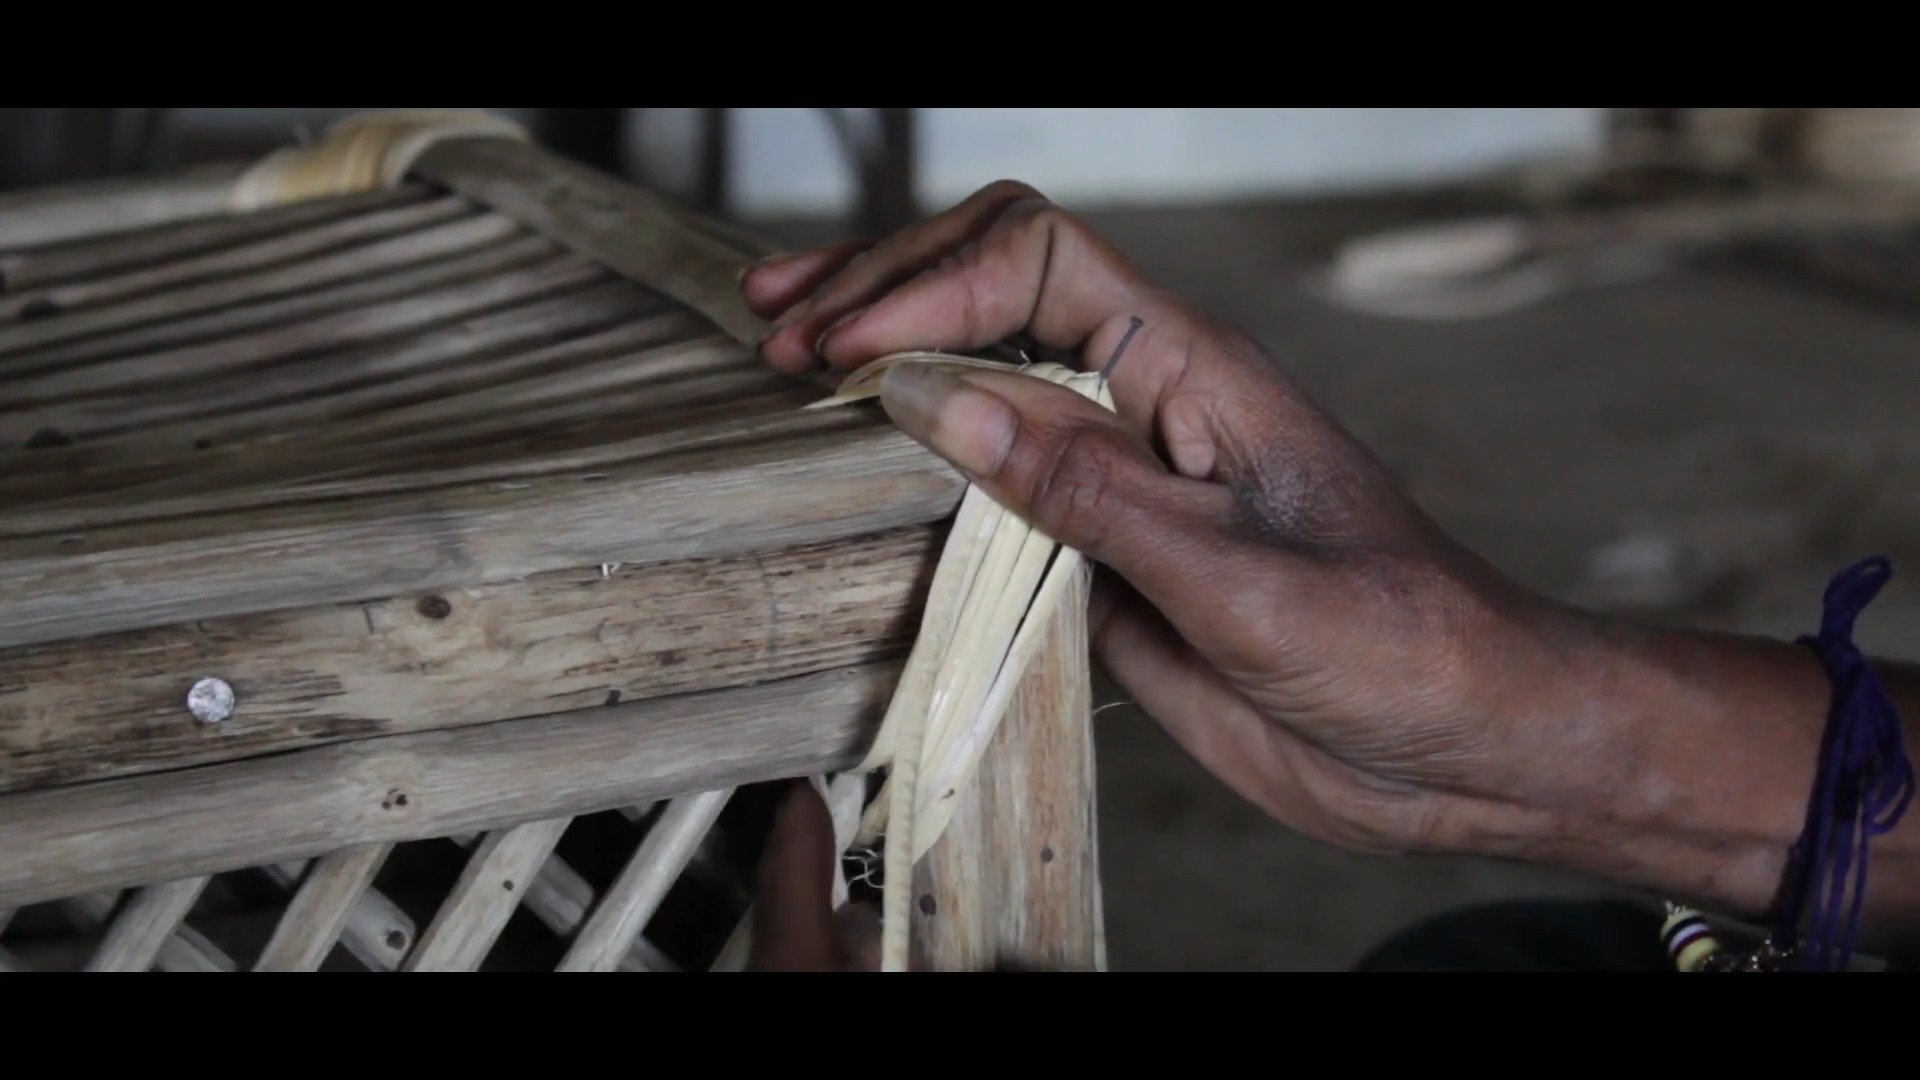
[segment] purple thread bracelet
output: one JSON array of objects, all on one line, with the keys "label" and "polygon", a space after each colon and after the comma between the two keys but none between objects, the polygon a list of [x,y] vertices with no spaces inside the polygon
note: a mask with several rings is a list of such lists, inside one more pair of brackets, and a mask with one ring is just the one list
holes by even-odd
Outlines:
[{"label": "purple thread bracelet", "polygon": [[[1875,556],[1836,574],[1826,591],[1820,632],[1798,640],[1819,654],[1832,686],[1832,698],[1814,787],[1801,837],[1790,855],[1788,885],[1773,938],[1776,947],[1790,947],[1799,939],[1800,966],[1813,971],[1843,970],[1854,952],[1865,893],[1870,840],[1894,829],[1915,795],[1915,775],[1905,748],[1901,721],[1879,678],[1852,641],[1855,621],[1893,574],[1889,559]],[[1804,939],[1798,933],[1802,914],[1808,917]]]}]

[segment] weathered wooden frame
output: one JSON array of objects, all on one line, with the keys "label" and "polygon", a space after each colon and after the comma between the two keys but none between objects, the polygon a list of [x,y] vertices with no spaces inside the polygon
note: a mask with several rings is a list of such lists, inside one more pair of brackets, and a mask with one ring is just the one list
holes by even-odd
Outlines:
[{"label": "weathered wooden frame", "polygon": [[[437,457],[430,477],[370,473],[373,428],[395,446],[433,447],[430,403],[346,420],[328,436],[330,473],[284,482],[273,433],[234,429],[245,447],[105,460],[82,442],[1,477],[0,656],[0,913],[53,900],[108,931],[88,965],[93,970],[235,970],[240,965],[183,924],[210,875],[259,866],[296,891],[255,968],[313,970],[338,942],[374,970],[475,969],[520,904],[573,943],[561,970],[660,969],[641,929],[735,788],[767,780],[837,773],[859,762],[876,731],[961,482],[948,467],[873,416],[791,411],[700,428],[722,444],[700,464],[631,458],[647,439],[550,451],[521,477],[504,454]],[[1084,591],[1062,613],[949,830],[917,870],[916,934],[936,968],[1102,966]],[[736,273],[766,248],[725,226],[691,217],[638,189],[515,141],[465,140],[432,147],[415,172],[688,309],[656,315],[663,342],[648,362],[698,364],[740,351],[761,329],[737,298]],[[0,207],[0,237],[76,238],[164,220],[173,197],[185,230],[234,224],[208,210],[222,173],[61,199],[56,191]],[[472,851],[466,872],[429,926],[417,929],[370,885],[394,845],[447,836]],[[666,804],[625,871],[600,898],[551,851],[574,816]],[[458,217],[428,198],[381,212],[424,228],[353,250],[364,260],[436,243],[475,274],[507,256],[460,254],[494,219]],[[31,359],[87,347],[42,321],[0,330],[0,392],[69,376]],[[75,276],[101,245],[0,258],[12,294]],[[184,682],[224,677],[248,706],[218,730],[183,719]],[[536,687],[473,681],[474,674],[538,652],[548,677]],[[618,653],[629,700],[605,701],[603,681],[567,676]],[[148,334],[122,308],[96,307],[92,333]],[[123,494],[133,489],[144,515],[169,502],[202,516],[135,523]],[[353,261],[316,251],[317,274],[353,290]],[[752,644],[797,627],[806,639],[782,658]],[[64,493],[77,468],[111,481],[95,495]],[[130,233],[103,248],[132,264],[148,234]],[[704,604],[697,634],[667,629],[686,603]],[[592,420],[557,402],[525,423]],[[591,274],[554,262],[543,280],[591,284]],[[566,377],[617,381],[616,357]],[[245,365],[242,348],[181,362]],[[594,472],[592,484],[554,482],[561,467]],[[454,536],[458,558],[415,557]],[[672,342],[704,318],[720,335]],[[95,293],[137,288],[107,272]],[[347,201],[298,209],[319,222]],[[0,291],[0,316],[30,302]],[[715,370],[716,392],[747,377]]]}]

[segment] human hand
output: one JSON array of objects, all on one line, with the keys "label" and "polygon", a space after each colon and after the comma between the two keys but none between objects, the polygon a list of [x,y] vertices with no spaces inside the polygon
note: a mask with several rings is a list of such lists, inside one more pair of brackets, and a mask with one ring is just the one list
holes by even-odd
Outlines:
[{"label": "human hand", "polygon": [[880,971],[880,921],[878,911],[868,904],[846,904],[836,912],[832,905],[834,879],[840,859],[828,806],[810,784],[795,780],[778,808],[758,870],[748,970],[804,972]]},{"label": "human hand", "polygon": [[1477,850],[1483,837],[1509,829],[1504,809],[1531,796],[1559,798],[1568,784],[1548,774],[1582,744],[1583,723],[1554,699],[1590,631],[1580,617],[1517,588],[1446,535],[1398,491],[1379,461],[1307,398],[1256,342],[1214,322],[1153,283],[1083,224],[1024,185],[1002,182],[878,244],[843,244],[769,260],[742,276],[745,302],[773,324],[759,351],[768,364],[796,375],[825,363],[846,370],[898,350],[974,351],[1022,334],[1087,371],[1104,365],[1135,315],[1145,322],[1111,377],[1117,416],[1066,389],[1019,375],[897,367],[884,378],[882,401],[891,418],[1003,504],[1104,567],[1090,613],[1090,641],[1100,665],[1206,767],[1270,814],[1305,832],[1366,851]]}]

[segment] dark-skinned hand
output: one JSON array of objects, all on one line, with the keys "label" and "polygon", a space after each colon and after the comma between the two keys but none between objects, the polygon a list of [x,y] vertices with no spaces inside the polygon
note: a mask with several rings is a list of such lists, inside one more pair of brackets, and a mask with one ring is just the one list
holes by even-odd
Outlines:
[{"label": "dark-skinned hand", "polygon": [[[745,302],[773,325],[759,347],[764,361],[787,373],[854,368],[897,350],[976,352],[1020,336],[1088,371],[1102,368],[1136,316],[1143,322],[1110,379],[1117,415],[1063,387],[1014,373],[895,367],[882,382],[882,404],[894,422],[1011,510],[1099,567],[1088,624],[1095,661],[1210,772],[1283,823],[1314,837],[1361,851],[1484,855],[1552,864],[1757,916],[1773,903],[1808,801],[1831,689],[1813,654],[1790,643],[1638,625],[1561,605],[1514,584],[1445,533],[1398,489],[1379,460],[1306,396],[1265,348],[1160,287],[1079,220],[1025,185],[1001,181],[941,214],[877,242],[853,242],[772,258],[742,275]],[[1920,912],[1920,825],[1880,839],[1874,912]],[[1920,676],[1882,665],[1892,691],[1920,716]],[[1901,924],[1920,938],[1920,913]],[[828,933],[816,911],[808,933]]]},{"label": "dark-skinned hand", "polygon": [[1514,701],[1554,663],[1538,632],[1552,613],[1449,539],[1397,490],[1378,461],[1303,395],[1261,347],[1159,288],[1083,224],[1024,185],[1002,182],[985,188],[953,209],[875,244],[847,243],[766,261],[741,279],[748,306],[774,323],[760,350],[768,364],[797,375],[825,363],[846,370],[899,350],[979,351],[1020,333],[1092,370],[1104,365],[1134,316],[1145,321],[1111,378],[1118,415],[1041,380],[989,371],[958,376],[903,366],[884,379],[882,403],[895,421],[1008,507],[1110,571],[1098,584],[1089,626],[1096,660],[1201,763],[1246,797],[1295,828],[1349,846],[1390,852],[1454,847],[1514,785],[1514,752],[1537,740]]}]

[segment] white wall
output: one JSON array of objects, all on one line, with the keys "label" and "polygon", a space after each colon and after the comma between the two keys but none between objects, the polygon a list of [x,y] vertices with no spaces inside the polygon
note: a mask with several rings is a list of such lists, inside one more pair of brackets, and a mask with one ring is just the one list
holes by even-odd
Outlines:
[{"label": "white wall", "polygon": [[[1078,205],[1140,201],[1175,201],[1377,188],[1444,179],[1526,158],[1598,149],[1604,113],[1599,109],[1337,108],[1261,109],[1001,109],[924,109],[921,132],[922,197],[930,209],[952,203],[986,182],[1005,177],[1026,180],[1056,199]],[[739,212],[748,215],[839,212],[851,204],[853,182],[825,119],[809,108],[738,109],[733,182]],[[692,134],[690,109],[649,110],[629,145],[651,180],[674,188],[686,181]],[[285,131],[303,120],[313,127],[349,110],[184,110],[186,122],[211,127],[270,127]]]},{"label": "white wall", "polygon": [[[935,207],[956,201],[984,183],[1003,177],[1025,180],[1059,201],[1079,204],[1187,200],[1360,189],[1444,179],[1528,157],[1598,149],[1603,112],[1593,109],[1301,109],[928,109],[923,119],[921,197]],[[801,109],[753,109],[739,117],[740,155],[734,180],[743,212],[807,211],[842,203],[852,190],[823,121]]]}]

